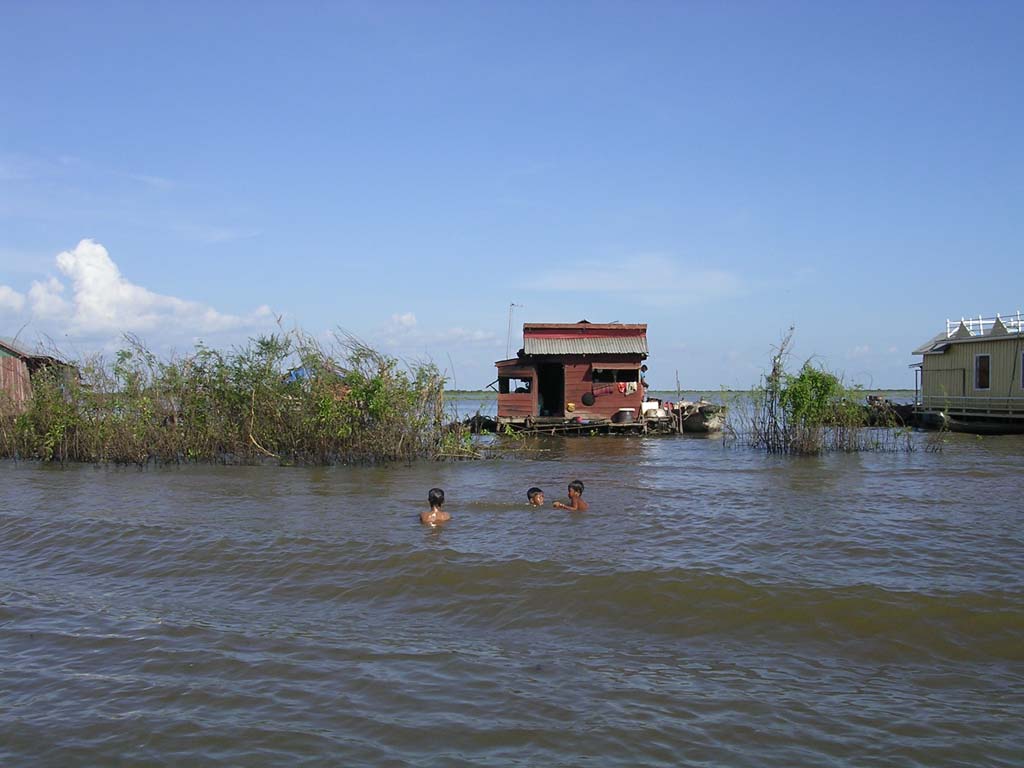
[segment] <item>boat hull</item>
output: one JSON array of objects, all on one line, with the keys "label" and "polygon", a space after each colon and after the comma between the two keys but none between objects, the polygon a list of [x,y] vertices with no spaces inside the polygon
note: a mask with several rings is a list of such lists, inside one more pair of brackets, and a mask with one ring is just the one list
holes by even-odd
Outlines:
[{"label": "boat hull", "polygon": [[992,416],[951,415],[944,413],[928,411],[919,411],[914,414],[914,426],[926,429],[945,429],[953,432],[984,435],[1003,435],[1024,434],[1024,419],[1017,419]]},{"label": "boat hull", "polygon": [[682,428],[684,432],[689,433],[706,434],[721,431],[724,425],[724,406],[704,405],[682,418]]}]

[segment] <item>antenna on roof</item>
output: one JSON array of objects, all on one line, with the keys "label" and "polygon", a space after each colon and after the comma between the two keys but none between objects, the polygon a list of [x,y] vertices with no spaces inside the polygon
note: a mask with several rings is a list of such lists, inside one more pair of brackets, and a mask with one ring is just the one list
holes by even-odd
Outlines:
[{"label": "antenna on roof", "polygon": [[506,359],[509,359],[510,355],[512,328],[513,316],[515,308],[522,308],[524,305],[519,304],[512,302],[509,306],[508,327],[506,345]]}]

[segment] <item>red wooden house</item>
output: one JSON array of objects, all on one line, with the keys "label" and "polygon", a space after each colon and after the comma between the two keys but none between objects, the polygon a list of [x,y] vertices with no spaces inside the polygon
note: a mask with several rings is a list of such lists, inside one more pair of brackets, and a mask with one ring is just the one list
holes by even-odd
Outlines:
[{"label": "red wooden house", "polygon": [[599,324],[584,321],[571,324],[525,323],[523,327],[524,346],[515,359],[497,361],[498,379],[498,423],[513,424],[579,419],[583,421],[635,419],[640,417],[644,391],[641,367],[648,354],[646,324]]},{"label": "red wooden house", "polygon": [[16,412],[22,411],[32,396],[32,377],[42,370],[51,367],[62,370],[65,376],[77,375],[77,370],[72,366],[51,356],[33,353],[24,349],[13,341],[0,338],[0,410],[12,409]]}]

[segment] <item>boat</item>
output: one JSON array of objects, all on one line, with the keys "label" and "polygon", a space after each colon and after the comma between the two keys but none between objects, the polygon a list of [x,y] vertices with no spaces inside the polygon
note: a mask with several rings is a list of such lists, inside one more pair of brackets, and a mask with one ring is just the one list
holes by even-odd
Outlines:
[{"label": "boat", "polygon": [[868,394],[864,408],[868,425],[886,427],[893,426],[900,427],[913,425],[914,419],[914,411],[915,407],[913,403],[896,403],[881,395]]},{"label": "boat", "polygon": [[702,399],[697,402],[684,401],[676,405],[681,409],[681,427],[683,432],[692,433],[712,433],[720,431],[724,425],[726,410],[726,406],[712,403]]}]

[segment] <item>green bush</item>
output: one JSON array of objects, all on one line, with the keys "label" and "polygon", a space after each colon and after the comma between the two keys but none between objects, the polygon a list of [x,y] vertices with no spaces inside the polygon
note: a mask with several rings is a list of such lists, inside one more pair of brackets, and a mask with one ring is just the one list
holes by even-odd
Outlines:
[{"label": "green bush", "polygon": [[819,425],[834,419],[836,406],[845,394],[844,388],[838,378],[829,372],[814,367],[807,361],[797,376],[785,375],[783,386],[779,393],[780,404],[786,413],[790,422],[811,425]]},{"label": "green bush", "polygon": [[839,377],[807,360],[796,375],[790,374],[785,369],[793,332],[791,327],[771,358],[771,372],[764,375],[760,384],[751,391],[751,408],[731,407],[727,432],[732,438],[769,452],[807,455],[833,451],[889,450],[913,450],[913,444],[908,430],[868,427],[867,411],[863,403],[863,392],[857,387],[847,388]]},{"label": "green bush", "polygon": [[130,463],[197,461],[250,463],[270,459],[284,463],[392,462],[434,457],[452,450],[452,439],[443,426],[443,375],[431,362],[404,366],[348,335],[339,335],[330,351],[300,332],[259,336],[243,346],[225,352],[200,345],[184,357],[162,361],[134,337],[126,337],[126,344],[109,364],[99,357],[77,365],[78,376],[69,377],[52,368],[33,377],[33,396],[20,412],[8,406],[0,414],[0,455],[45,460]]}]

